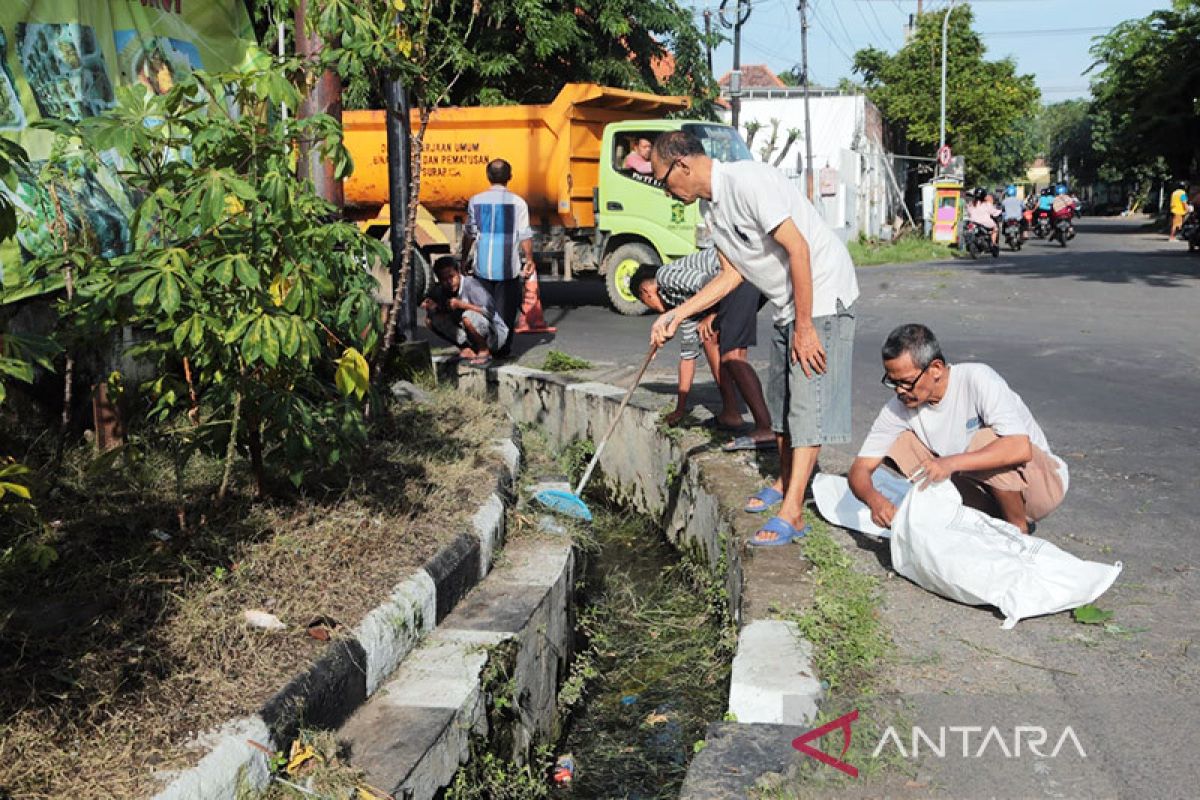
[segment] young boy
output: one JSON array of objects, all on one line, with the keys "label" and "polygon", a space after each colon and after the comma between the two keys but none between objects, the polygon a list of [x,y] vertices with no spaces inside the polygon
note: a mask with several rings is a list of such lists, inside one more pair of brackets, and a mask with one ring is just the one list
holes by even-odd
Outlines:
[{"label": "young boy", "polygon": [[468,366],[484,369],[492,364],[492,352],[507,339],[508,328],[497,312],[491,295],[475,277],[462,275],[456,258],[444,255],[435,262],[434,271],[438,281],[422,304],[427,314],[426,325],[432,332],[459,348],[460,357],[467,360]]},{"label": "young boy", "polygon": [[[723,446],[726,451],[774,448],[775,441],[761,384],[747,357],[749,347],[756,344],[757,313],[765,301],[753,285],[743,284],[713,308],[680,323],[680,359],[676,409],[667,417],[668,424],[676,425],[687,414],[687,399],[694,379],[695,363],[702,346],[722,399],[722,408],[713,422],[721,430],[742,431],[743,419],[738,406],[738,391],[742,395],[754,420],[753,428]],[[630,288],[648,307],[660,314],[685,302],[721,272],[716,250],[707,248],[663,266],[642,265],[630,280]]]}]

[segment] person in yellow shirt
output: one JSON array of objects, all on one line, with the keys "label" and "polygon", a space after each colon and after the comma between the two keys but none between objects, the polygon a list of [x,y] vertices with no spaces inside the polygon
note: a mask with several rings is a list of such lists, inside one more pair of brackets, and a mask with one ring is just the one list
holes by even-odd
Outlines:
[{"label": "person in yellow shirt", "polygon": [[1169,241],[1175,241],[1177,232],[1182,225],[1187,214],[1191,211],[1185,183],[1180,182],[1172,193],[1170,199],[1170,209],[1172,217]]}]

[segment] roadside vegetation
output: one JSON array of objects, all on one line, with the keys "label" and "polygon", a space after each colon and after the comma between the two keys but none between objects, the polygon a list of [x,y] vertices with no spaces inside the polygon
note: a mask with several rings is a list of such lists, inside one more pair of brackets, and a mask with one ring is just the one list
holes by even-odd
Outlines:
[{"label": "roadside vegetation", "polygon": [[920,236],[910,234],[888,242],[861,237],[849,243],[848,247],[854,264],[859,267],[943,260],[953,258],[955,250],[943,243],[935,242]]},{"label": "roadside vegetation", "polygon": [[335,637],[341,627],[354,625],[400,581],[469,524],[471,490],[488,482],[499,459],[488,445],[506,429],[491,406],[447,389],[431,390],[430,404],[396,404],[381,410],[372,427],[371,445],[340,469],[309,475],[299,489],[280,489],[269,500],[255,501],[253,475],[245,463],[235,470],[226,504],[210,502],[224,473],[220,454],[194,456],[182,476],[189,528],[181,532],[177,520],[179,486],[171,468],[173,453],[154,447],[129,460],[102,465],[86,443],[65,452],[58,485],[41,503],[58,557],[52,565],[5,570],[0,586],[4,647],[0,656],[0,715],[6,722],[0,733],[0,785],[17,797],[149,797],[157,787],[153,772],[188,767],[202,752],[188,747],[186,740],[229,718],[253,713],[326,647],[309,629],[314,621]]}]

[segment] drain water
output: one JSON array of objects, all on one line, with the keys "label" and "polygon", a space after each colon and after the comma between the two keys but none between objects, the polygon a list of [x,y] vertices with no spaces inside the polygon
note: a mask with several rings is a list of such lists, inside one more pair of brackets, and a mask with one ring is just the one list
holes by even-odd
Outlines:
[{"label": "drain water", "polygon": [[690,568],[649,520],[632,514],[593,507],[597,512],[593,528],[598,548],[589,555],[578,629],[577,659],[563,697],[578,699],[557,752],[571,755],[575,770],[571,784],[555,788],[556,797],[622,798],[641,799],[677,797],[689,762],[711,721],[720,720],[725,710],[735,635],[727,620],[719,586],[705,587],[707,570]]}]

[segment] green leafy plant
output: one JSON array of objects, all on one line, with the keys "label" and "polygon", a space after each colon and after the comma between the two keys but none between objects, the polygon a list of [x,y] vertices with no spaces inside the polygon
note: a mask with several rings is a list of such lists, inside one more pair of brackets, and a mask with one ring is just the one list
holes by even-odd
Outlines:
[{"label": "green leafy plant", "polygon": [[1114,612],[1110,610],[1103,610],[1092,604],[1086,604],[1073,610],[1072,615],[1075,621],[1083,624],[1094,625],[1107,623],[1113,617]]},{"label": "green leafy plant", "polygon": [[[129,192],[140,201],[130,221],[128,249],[113,255],[88,246],[88,236],[61,236],[62,249],[22,265],[22,283],[34,285],[64,271],[74,279],[75,291],[56,303],[64,342],[99,341],[127,325],[145,334],[129,354],[154,366],[156,377],[147,383],[151,421],[165,423],[187,413],[192,423],[170,429],[181,449],[225,446],[226,468],[218,497],[224,496],[236,451],[248,451],[259,494],[265,493],[268,471],[279,472],[298,484],[310,464],[335,464],[365,439],[362,403],[370,375],[364,355],[378,344],[380,333],[370,277],[361,264],[381,254],[382,246],[335,217],[335,210],[294,174],[294,143],[308,141],[344,176],[352,167],[336,122],[324,114],[296,120],[303,74],[298,62],[262,60],[251,69],[227,74],[190,73],[160,96],[139,85],[120,89],[112,111],[71,125],[57,120],[44,123],[79,152],[61,159],[62,169],[102,168],[111,151]],[[286,123],[274,115],[280,105],[291,109]]]}]

